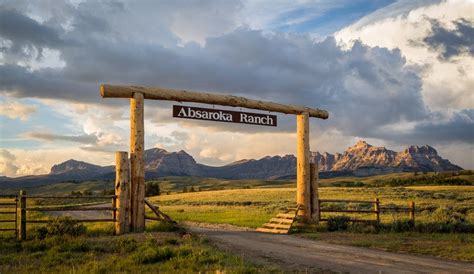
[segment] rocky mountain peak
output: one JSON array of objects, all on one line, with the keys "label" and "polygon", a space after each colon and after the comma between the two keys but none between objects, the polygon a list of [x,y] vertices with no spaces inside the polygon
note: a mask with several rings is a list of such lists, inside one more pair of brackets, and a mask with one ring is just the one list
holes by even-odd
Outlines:
[{"label": "rocky mountain peak", "polygon": [[345,151],[348,152],[353,152],[362,151],[366,151],[371,148],[372,148],[372,145],[368,144],[366,141],[360,140],[359,140],[356,144],[350,147]]},{"label": "rocky mountain peak", "polygon": [[102,168],[103,167],[87,163],[82,161],[78,161],[73,159],[71,159],[62,163],[52,166],[50,173],[51,174],[59,174],[72,171],[94,170],[97,170]]},{"label": "rocky mountain peak", "polygon": [[413,145],[411,146],[410,146],[406,149],[405,150],[406,153],[413,154],[419,154],[434,155],[438,155],[437,150],[432,147],[428,145],[418,146]]},{"label": "rocky mountain peak", "polygon": [[[337,174],[364,176],[394,172],[417,171],[437,171],[460,170],[462,169],[437,155],[437,151],[432,147],[427,145],[421,146],[410,146],[401,152],[397,152],[381,147],[372,146],[362,139],[342,153],[311,152],[311,161],[318,164],[319,171]],[[289,178],[296,174],[296,159],[295,155],[273,156],[267,156],[257,160],[253,159],[240,160],[221,167],[214,167],[198,164],[193,157],[183,150],[176,152],[169,152],[160,148],[145,149],[145,169],[148,176],[198,176],[233,179],[252,178]],[[51,167],[51,175],[81,180],[93,174],[103,176],[107,175],[114,176],[114,166],[103,167],[72,159]]]}]

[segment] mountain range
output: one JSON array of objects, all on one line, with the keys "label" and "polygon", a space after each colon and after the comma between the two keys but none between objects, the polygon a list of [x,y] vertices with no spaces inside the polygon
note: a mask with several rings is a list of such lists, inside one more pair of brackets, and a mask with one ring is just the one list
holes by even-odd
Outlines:
[{"label": "mountain range", "polygon": [[[440,157],[435,149],[429,145],[419,146],[410,146],[399,153],[382,147],[373,146],[364,141],[360,141],[342,153],[331,154],[327,153],[311,152],[311,161],[318,163],[321,178],[340,176],[366,176],[398,172],[429,171],[452,171],[463,170],[458,166],[453,164],[448,160]],[[237,161],[224,166],[214,167],[197,163],[193,157],[184,151],[171,152],[158,148],[153,148],[145,151],[145,161],[146,179],[150,179],[165,176],[188,176],[209,177],[227,179],[290,179],[295,178],[296,170],[296,159],[295,155],[275,156],[267,156],[257,160],[253,159]],[[49,174],[14,178],[0,177],[0,187],[6,187],[20,184],[24,187],[41,185],[66,181],[111,180],[115,178],[114,166],[101,166],[71,159],[67,161],[53,166]]]}]

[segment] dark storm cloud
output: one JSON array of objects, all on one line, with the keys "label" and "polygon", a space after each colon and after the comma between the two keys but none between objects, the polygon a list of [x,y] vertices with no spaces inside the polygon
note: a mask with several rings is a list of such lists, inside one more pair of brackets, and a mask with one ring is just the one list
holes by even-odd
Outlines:
[{"label": "dark storm cloud", "polygon": [[8,59],[23,59],[31,57],[36,58],[41,58],[43,48],[59,49],[67,43],[60,38],[57,30],[47,26],[43,25],[36,21],[14,10],[9,10],[5,9],[0,6],[0,38],[4,44],[11,44],[8,46],[2,46],[1,51]]},{"label": "dark storm cloud", "polygon": [[468,54],[474,57],[474,27],[473,22],[469,21],[466,19],[461,19],[452,22],[456,27],[453,29],[449,29],[444,26],[437,20],[431,20],[431,34],[422,40],[422,41],[434,50],[440,50],[441,52],[439,56],[440,59],[447,60],[453,57],[463,54]]},{"label": "dark storm cloud", "polygon": [[433,113],[431,119],[429,120],[418,123],[413,129],[406,132],[392,131],[379,132],[374,134],[379,138],[405,143],[427,143],[436,144],[440,143],[461,142],[473,144],[474,142],[474,109],[466,109],[455,113],[449,118],[444,117],[445,115],[441,113]]},{"label": "dark storm cloud", "polygon": [[[69,14],[72,29],[56,36],[74,43],[57,46],[66,65],[63,69],[42,69],[31,71],[19,65],[0,65],[0,89],[16,97],[52,98],[91,103],[126,102],[126,100],[101,100],[98,89],[100,83],[126,84],[150,86],[158,86],[212,92],[219,92],[284,103],[305,105],[330,110],[330,120],[317,122],[319,127],[337,129],[345,135],[365,137],[379,136],[382,127],[402,121],[414,122],[428,120],[431,114],[425,107],[421,93],[422,82],[416,71],[407,66],[399,51],[367,46],[357,41],[351,49],[344,50],[337,46],[335,39],[331,37],[317,43],[307,36],[275,33],[271,34],[242,27],[207,40],[203,47],[191,42],[181,46],[169,44],[175,39],[168,30],[162,30],[163,25],[155,22],[156,28],[133,29],[133,24],[116,26],[128,21],[127,6],[105,7],[101,3],[91,6],[87,1]],[[260,132],[264,130],[276,130],[251,127],[239,127],[222,124],[208,125],[221,130],[251,132]],[[293,116],[282,116],[277,130],[294,131],[295,121]],[[101,10],[111,8],[116,11],[103,18]],[[120,32],[124,28],[130,28],[130,36]],[[163,38],[166,45],[156,42],[155,37]],[[142,21],[138,26],[147,26]],[[176,120],[165,119],[171,123]]]}]

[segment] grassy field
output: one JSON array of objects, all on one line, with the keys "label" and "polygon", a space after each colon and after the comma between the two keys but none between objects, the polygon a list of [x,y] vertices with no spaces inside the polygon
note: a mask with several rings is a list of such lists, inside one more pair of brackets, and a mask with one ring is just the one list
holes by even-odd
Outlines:
[{"label": "grassy field", "polygon": [[[266,222],[278,212],[288,207],[295,205],[295,188],[266,188],[264,189],[245,189],[195,192],[164,195],[149,198],[155,203],[160,205],[162,210],[176,220],[212,223],[227,223],[235,225],[256,228]],[[410,201],[415,201],[416,207],[416,220],[417,224],[437,221],[435,212],[439,208],[458,214],[462,214],[470,223],[474,223],[474,186],[414,186],[412,187],[367,187],[324,187],[320,189],[320,199],[331,199],[371,200],[379,196],[382,206],[393,205],[405,206]],[[393,233],[377,233],[373,231],[333,232],[321,231],[316,229],[312,232],[301,233],[302,236],[334,243],[376,248],[396,252],[430,255],[450,259],[468,261],[474,261],[474,242],[472,234],[462,233],[419,233],[415,232]],[[403,220],[409,218],[404,214],[387,214],[380,215],[382,223],[388,224],[398,220]],[[374,219],[374,216],[359,214],[355,217],[362,219]]]},{"label": "grassy field", "polygon": [[[296,190],[294,180],[224,180],[189,177],[166,177],[159,180],[162,195],[148,198],[174,219],[180,221],[188,221],[212,223],[224,223],[253,228],[261,226],[278,212],[295,205]],[[444,223],[450,222],[452,218],[468,223],[474,224],[474,177],[469,171],[464,173],[430,174],[415,175],[411,173],[394,174],[360,178],[353,177],[325,179],[321,180],[320,199],[372,200],[379,197],[382,207],[406,207],[409,201],[414,201],[416,205],[416,224]],[[474,261],[474,244],[472,234],[460,233],[431,233],[407,232],[396,233],[363,228],[346,231],[328,232],[320,227],[300,230],[300,236],[334,243],[368,247],[392,251],[438,256],[444,258],[467,261]],[[74,191],[81,191],[85,193],[100,194],[112,187],[112,182],[85,182],[81,183],[64,183],[28,189],[28,194],[58,194],[67,195]],[[104,237],[112,233],[112,228],[106,224],[88,224],[89,237]],[[382,224],[387,225],[408,219],[407,214],[386,213],[381,215]],[[117,254],[108,251],[91,259],[90,254],[86,257],[93,261],[105,257],[111,265],[115,263]],[[46,205],[50,206],[72,202],[65,199],[51,200],[36,200],[34,205]],[[375,219],[374,214],[349,214],[351,218],[364,219]],[[33,256],[21,246],[18,256],[25,256],[33,261]],[[27,217],[38,219],[47,218],[40,213],[30,211]],[[370,209],[370,205],[348,204],[351,209]],[[102,202],[88,199],[80,199],[73,202],[80,204]],[[338,208],[346,206],[340,203],[331,203],[326,206]],[[239,264],[233,259],[230,269],[239,269]],[[136,263],[134,268],[125,270],[149,269]],[[81,265],[81,271],[89,271],[92,266]],[[13,225],[0,222],[0,229]],[[184,187],[189,191],[190,187],[198,191],[183,193]],[[66,260],[66,267],[70,267],[75,262]],[[8,215],[0,215],[0,220],[7,219]],[[0,235],[7,236],[9,232],[2,232]],[[182,242],[186,245],[194,243]],[[53,268],[61,266],[53,264]],[[433,180],[422,186],[428,180]],[[36,227],[31,224],[30,229]],[[79,257],[88,253],[81,253]],[[132,252],[126,256],[133,256]]]},{"label": "grassy field", "polygon": [[[474,175],[472,171],[463,171],[461,172],[431,173],[413,175],[415,174],[411,172],[403,173],[397,173],[366,177],[338,177],[320,180],[320,186],[325,187],[373,187],[390,186],[395,187],[399,186],[434,185],[474,185]],[[296,186],[295,180],[274,180],[252,179],[230,180],[211,178],[170,176],[152,180],[146,182],[158,182],[160,186],[162,193],[176,193],[183,192],[184,188],[188,189],[192,187],[197,190],[215,190],[259,188],[287,188]],[[86,181],[84,182],[65,182],[27,188],[18,187],[12,188],[3,188],[0,183],[0,193],[5,194],[17,194],[20,189],[24,189],[30,194],[61,194],[65,195],[74,192],[87,192],[96,194],[113,191],[113,181]]]},{"label": "grassy field", "polygon": [[[187,220],[216,223],[225,223],[256,228],[280,211],[295,205],[296,190],[292,188],[267,188],[263,189],[245,189],[195,192],[164,195],[148,198],[160,205],[162,209],[178,220]],[[438,208],[444,208],[463,213],[470,222],[474,222],[474,187],[470,186],[415,186],[413,187],[399,187],[395,188],[387,187],[379,188],[373,187],[369,188],[347,187],[321,187],[320,192],[320,199],[372,200],[378,196],[382,206],[396,205],[401,206],[407,206],[408,201],[414,201],[416,205],[416,222],[427,222],[432,220],[432,213]],[[406,214],[388,214],[381,214],[381,222],[388,222],[399,219],[407,218]],[[374,215],[366,214],[356,214],[359,219],[374,219]]]},{"label": "grassy field", "polygon": [[3,239],[0,243],[0,273],[142,273],[215,273],[219,271],[227,273],[250,273],[273,272],[278,270],[272,267],[252,265],[246,262],[240,257],[227,254],[212,247],[205,240],[180,231],[174,231],[168,226],[158,225],[148,225],[146,233],[124,235],[116,237],[110,235],[111,227],[100,225],[89,226],[86,234],[77,236],[57,235],[48,236],[43,239],[33,238],[35,234],[31,231],[29,240],[20,242],[10,239]]}]

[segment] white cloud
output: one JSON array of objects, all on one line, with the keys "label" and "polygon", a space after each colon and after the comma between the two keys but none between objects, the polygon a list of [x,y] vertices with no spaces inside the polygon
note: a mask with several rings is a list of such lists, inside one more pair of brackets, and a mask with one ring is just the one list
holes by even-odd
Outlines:
[{"label": "white cloud", "polygon": [[13,176],[17,175],[17,172],[19,168],[15,165],[16,157],[9,151],[4,149],[0,149],[0,175],[7,176]]},{"label": "white cloud", "polygon": [[391,49],[398,48],[406,59],[408,64],[418,67],[422,79],[424,102],[433,110],[474,108],[474,94],[471,89],[474,85],[474,58],[470,56],[462,56],[450,62],[438,59],[440,51],[434,51],[427,46],[422,44],[424,38],[431,34],[431,20],[436,20],[448,28],[454,28],[453,22],[463,18],[474,23],[474,6],[472,1],[449,0],[425,6],[411,5],[404,1],[400,4],[395,4],[377,11],[374,15],[370,15],[336,33],[336,38],[347,45],[358,39],[371,47],[385,47]]},{"label": "white cloud", "polygon": [[32,105],[22,104],[19,100],[5,99],[7,100],[0,101],[0,115],[5,116],[11,119],[19,119],[23,121],[24,121],[28,120],[31,115],[37,111],[37,106]]},{"label": "white cloud", "polygon": [[[250,27],[234,28],[247,23],[235,17],[240,8],[238,2],[223,2],[214,10],[203,4],[196,8],[186,2],[140,2],[133,6],[130,2],[121,5],[117,2],[84,2],[77,5],[65,4],[53,9],[53,1],[41,8],[35,3],[27,5],[28,15],[38,9],[44,19],[34,23],[22,14],[13,14],[17,21],[28,22],[28,26],[41,30],[58,40],[53,46],[38,38],[19,45],[43,48],[55,47],[66,66],[53,68],[42,67],[32,70],[18,63],[1,66],[1,92],[20,97],[46,98],[41,100],[70,121],[66,126],[72,133],[66,136],[94,136],[96,143],[64,149],[64,155],[53,149],[31,151],[37,157],[18,166],[20,173],[47,171],[50,164],[73,158],[98,163],[113,159],[113,150],[127,150],[129,137],[128,100],[100,99],[98,91],[99,83],[106,82],[158,86],[227,93],[266,100],[325,108],[330,111],[330,120],[317,122],[311,144],[319,151],[339,152],[359,138],[373,140],[382,144],[397,138],[396,133],[382,140],[379,133],[392,133],[398,129],[417,129],[416,125],[422,123],[433,132],[440,130],[430,121],[437,118],[425,105],[433,109],[447,107],[456,112],[472,106],[472,59],[462,59],[443,63],[436,58],[439,53],[414,44],[430,32],[430,26],[423,16],[428,15],[447,24],[467,14],[451,1],[428,7],[405,3],[410,9],[397,9],[373,20],[364,20],[338,33],[338,38],[348,41],[360,37],[363,42],[351,43],[344,51],[330,38],[316,42],[307,34],[280,34],[253,30],[260,25],[269,25],[274,18],[260,7],[254,7],[255,14],[263,11],[262,21],[249,23]],[[157,145],[173,151],[185,149],[203,163],[220,164],[244,158],[257,158],[267,155],[294,153],[294,116],[279,116],[279,127],[274,129],[171,119],[170,105],[146,102],[146,148]],[[51,153],[52,160],[42,166],[33,163],[40,153]],[[285,13],[295,9],[287,3],[277,3],[275,8]],[[28,157],[25,152],[18,150],[17,155]],[[297,5],[318,5],[303,1]],[[13,40],[18,32],[9,32]],[[198,41],[200,46],[185,42]],[[21,58],[31,59],[30,53]]]},{"label": "white cloud", "polygon": [[[92,153],[84,149],[71,147],[72,148],[59,148],[37,149],[8,149],[7,153],[0,151],[0,174],[6,176],[14,177],[30,175],[39,175],[49,173],[52,166],[70,159],[74,159],[100,165],[109,165],[113,164],[114,158],[114,154],[112,153],[96,152]],[[7,154],[8,158],[5,158],[5,154]]]}]

